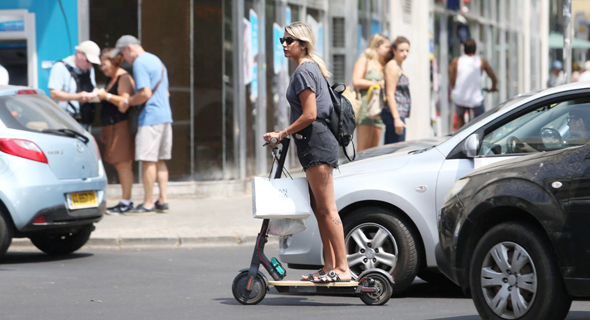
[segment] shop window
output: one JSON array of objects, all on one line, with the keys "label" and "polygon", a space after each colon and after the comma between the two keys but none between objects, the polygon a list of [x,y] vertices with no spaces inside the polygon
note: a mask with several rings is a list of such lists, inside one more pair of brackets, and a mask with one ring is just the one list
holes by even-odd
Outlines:
[{"label": "shop window", "polygon": [[[126,34],[138,36],[138,10],[137,1],[103,0],[89,0],[89,29],[90,39],[96,43],[101,48],[114,47],[119,37]],[[98,143],[101,154],[105,153],[105,145],[99,137],[102,130],[102,125],[100,121],[100,113],[101,107],[98,107],[97,115],[95,118],[95,122],[92,127],[92,133]],[[119,182],[117,171],[113,165],[104,161],[105,170],[109,184],[118,184]],[[105,88],[108,79],[97,66],[95,69],[96,80],[98,87]],[[134,182],[139,183],[139,169],[138,162],[134,161],[133,165],[134,177]],[[123,63],[122,67],[132,74],[131,65],[127,63]]]}]

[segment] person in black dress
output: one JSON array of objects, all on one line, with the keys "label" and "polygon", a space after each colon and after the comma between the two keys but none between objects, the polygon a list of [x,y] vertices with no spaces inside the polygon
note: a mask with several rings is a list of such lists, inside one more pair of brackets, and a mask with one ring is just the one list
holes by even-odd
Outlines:
[{"label": "person in black dress", "polygon": [[114,214],[122,214],[134,208],[131,196],[131,192],[133,181],[133,174],[132,167],[134,156],[134,140],[129,127],[129,112],[128,108],[120,109],[117,105],[118,102],[127,99],[133,94],[134,82],[132,77],[125,70],[120,67],[123,61],[121,55],[111,59],[110,55],[114,49],[110,48],[105,48],[101,54],[101,69],[105,75],[109,78],[106,88],[96,93],[102,101],[101,121],[103,126],[100,136],[100,140],[106,145],[105,149],[104,160],[114,165],[117,171],[122,190],[122,199],[118,205],[107,209],[107,213]]}]

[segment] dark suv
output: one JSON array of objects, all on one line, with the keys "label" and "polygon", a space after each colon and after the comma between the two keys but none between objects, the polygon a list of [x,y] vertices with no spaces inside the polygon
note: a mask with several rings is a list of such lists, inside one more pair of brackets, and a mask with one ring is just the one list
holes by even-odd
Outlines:
[{"label": "dark suv", "polygon": [[441,271],[473,298],[476,307],[482,319],[564,319],[568,312],[573,298],[590,297],[590,143],[582,146],[528,156],[495,164],[473,172],[457,182],[448,193],[438,221],[440,243],[436,249],[437,262]]}]

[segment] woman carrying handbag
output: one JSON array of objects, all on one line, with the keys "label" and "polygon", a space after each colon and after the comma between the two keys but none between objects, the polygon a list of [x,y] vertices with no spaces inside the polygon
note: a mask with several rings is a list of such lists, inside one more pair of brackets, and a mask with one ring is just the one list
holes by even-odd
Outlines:
[{"label": "woman carrying handbag", "polygon": [[[353,71],[352,81],[355,88],[360,89],[361,99],[362,104],[357,119],[357,151],[359,151],[378,146],[381,137],[382,129],[384,125],[379,115],[376,117],[369,117],[368,112],[369,101],[368,97],[369,89],[374,88],[370,91],[376,93],[377,103],[379,103],[380,92],[384,87],[384,78],[383,71],[390,53],[390,41],[386,36],[379,34],[375,34],[369,39],[369,43],[367,48],[355,64]],[[383,104],[383,100],[381,100],[381,107]]]},{"label": "woman carrying handbag", "polygon": [[290,124],[287,128],[278,132],[271,132],[264,134],[264,140],[274,145],[289,135],[293,135],[297,150],[298,158],[306,174],[311,192],[310,197],[312,209],[317,219],[325,255],[325,266],[315,273],[302,277],[302,280],[318,282],[351,281],[352,277],[348,266],[345,248],[343,225],[337,210],[334,194],[333,169],[338,166],[339,146],[337,141],[324,120],[329,117],[333,107],[326,78],[331,76],[324,63],[314,52],[315,39],[310,27],[306,24],[299,22],[295,22],[285,28],[284,38],[280,38],[283,48],[285,57],[292,59],[298,66],[291,78],[286,94],[287,99],[291,107]]}]

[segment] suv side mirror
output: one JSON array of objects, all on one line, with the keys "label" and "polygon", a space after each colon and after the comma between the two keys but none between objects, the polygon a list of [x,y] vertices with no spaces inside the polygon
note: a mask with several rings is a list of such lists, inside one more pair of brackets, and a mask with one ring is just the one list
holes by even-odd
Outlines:
[{"label": "suv side mirror", "polygon": [[479,146],[479,138],[478,134],[473,134],[467,138],[464,143],[462,150],[465,155],[469,158],[474,158],[477,154],[477,153]]}]

